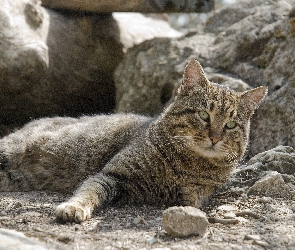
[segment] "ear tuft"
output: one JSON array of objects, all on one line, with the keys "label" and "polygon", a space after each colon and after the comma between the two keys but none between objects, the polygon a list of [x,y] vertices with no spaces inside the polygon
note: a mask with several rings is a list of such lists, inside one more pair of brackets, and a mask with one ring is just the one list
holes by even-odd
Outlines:
[{"label": "ear tuft", "polygon": [[193,59],[189,61],[189,62],[186,66],[184,71],[182,83],[178,91],[179,94],[188,95],[189,95],[197,88],[202,88],[206,86],[207,86],[208,82],[209,82],[200,64],[196,59]]},{"label": "ear tuft", "polygon": [[265,97],[268,91],[268,87],[264,86],[263,86],[244,92],[243,92],[241,96],[243,100],[245,105],[252,115],[254,112],[254,110],[258,108],[261,102]]}]

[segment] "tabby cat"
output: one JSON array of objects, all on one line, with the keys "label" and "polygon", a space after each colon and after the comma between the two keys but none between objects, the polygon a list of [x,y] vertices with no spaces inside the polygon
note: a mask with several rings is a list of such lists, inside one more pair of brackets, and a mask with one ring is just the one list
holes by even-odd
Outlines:
[{"label": "tabby cat", "polygon": [[260,87],[241,93],[236,92],[215,83],[209,82],[197,60],[191,60],[186,67],[181,85],[173,103],[166,108],[160,116],[152,118],[131,114],[120,114],[75,118],[45,118],[31,122],[19,130],[0,140],[0,191],[20,191],[41,190],[71,193],[81,183],[69,200],[56,207],[57,219],[64,221],[82,222],[90,217],[93,211],[114,200],[125,199],[132,203],[142,204],[191,205],[197,207],[219,186],[227,182],[232,170],[243,156],[248,142],[250,118],[268,91],[266,87]]}]

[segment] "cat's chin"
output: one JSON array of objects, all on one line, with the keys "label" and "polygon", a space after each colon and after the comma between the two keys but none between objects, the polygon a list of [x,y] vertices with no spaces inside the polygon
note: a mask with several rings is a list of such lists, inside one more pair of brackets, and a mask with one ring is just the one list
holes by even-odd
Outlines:
[{"label": "cat's chin", "polygon": [[238,159],[234,157],[229,157],[228,155],[221,151],[217,145],[207,146],[200,146],[198,145],[193,148],[193,149],[197,154],[198,155],[204,158],[209,160],[210,162],[214,164],[216,163],[225,165],[232,166],[236,165],[238,161]]}]

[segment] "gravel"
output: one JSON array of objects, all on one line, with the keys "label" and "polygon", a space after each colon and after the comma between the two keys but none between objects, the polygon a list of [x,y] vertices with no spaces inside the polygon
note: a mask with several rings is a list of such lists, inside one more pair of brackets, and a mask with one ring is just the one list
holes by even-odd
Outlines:
[{"label": "gravel", "polygon": [[[113,205],[95,213],[92,218],[80,224],[71,223],[61,224],[55,220],[54,207],[69,197],[62,194],[39,192],[6,192],[0,193],[0,228],[10,229],[22,232],[25,236],[56,249],[99,249],[106,250],[121,249],[125,250],[140,249],[180,249],[262,249],[266,248],[277,249],[295,249],[295,201],[279,198],[248,196],[239,189],[233,188],[220,192],[212,197],[210,203],[202,209],[210,218],[216,218],[217,223],[211,223],[203,237],[192,236],[187,238],[172,238],[162,229],[162,213],[167,207],[138,206],[140,207]],[[238,223],[230,224],[224,221],[231,220],[227,218],[229,211]]]}]

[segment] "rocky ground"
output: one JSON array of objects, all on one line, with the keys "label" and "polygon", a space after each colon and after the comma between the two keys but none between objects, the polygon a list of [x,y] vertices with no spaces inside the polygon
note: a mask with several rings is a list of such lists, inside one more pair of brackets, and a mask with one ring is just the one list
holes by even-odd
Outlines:
[{"label": "rocky ground", "polygon": [[92,218],[80,224],[70,223],[62,224],[55,220],[54,210],[55,206],[67,199],[66,195],[56,193],[34,192],[0,192],[0,250],[5,249],[21,250],[26,249],[34,250],[53,249],[100,249],[104,250],[119,249],[129,250],[136,249],[186,249],[295,249],[295,150],[287,146],[278,146],[271,150],[258,154],[249,160],[247,165],[240,165],[233,174],[230,182],[224,187],[216,192],[208,203],[202,209],[206,214],[210,223],[204,235],[184,238],[174,238],[168,235],[163,228],[162,221],[162,213],[167,208],[163,207],[113,205],[95,213]]},{"label": "rocky ground", "polygon": [[[295,249],[295,201],[285,199],[273,198],[262,196],[247,196],[242,188],[230,188],[215,194],[208,206],[203,208],[211,222],[204,237],[173,238],[169,237],[162,228],[162,213],[165,208],[148,207],[114,206],[108,207],[97,213],[89,220],[80,224],[60,224],[55,220],[54,207],[67,198],[65,195],[53,193],[35,192],[0,193],[0,227],[15,230],[22,232],[28,237],[33,238],[46,244],[49,249],[129,249],[237,249]],[[221,218],[220,223],[213,223],[215,218]]]}]

